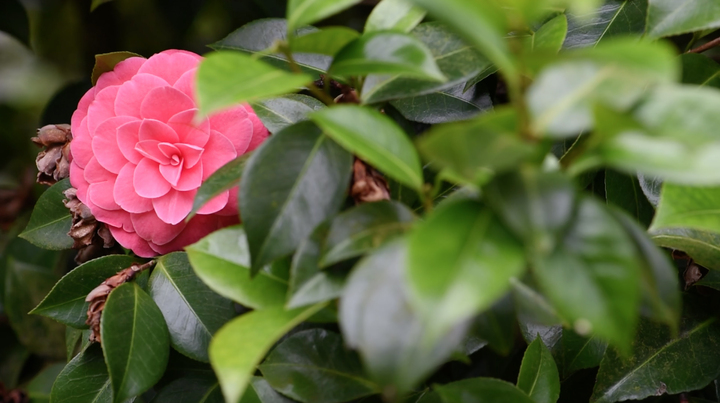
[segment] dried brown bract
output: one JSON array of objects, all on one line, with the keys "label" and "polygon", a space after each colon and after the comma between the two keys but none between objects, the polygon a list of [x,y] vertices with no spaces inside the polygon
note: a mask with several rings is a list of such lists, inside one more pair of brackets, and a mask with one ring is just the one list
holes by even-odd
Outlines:
[{"label": "dried brown bract", "polygon": [[52,185],[69,176],[69,168],[71,159],[70,150],[70,145],[72,138],[71,129],[70,125],[65,124],[47,125],[39,129],[37,137],[30,139],[37,145],[46,148],[37,155],[36,162],[38,171],[37,178],[37,182],[41,184]]},{"label": "dried brown bract", "polygon": [[351,195],[357,204],[368,202],[374,202],[382,200],[389,200],[390,196],[388,184],[381,174],[364,162],[356,158],[353,167],[353,183],[351,189]]},{"label": "dried brown bract", "polygon": [[125,283],[130,281],[139,273],[154,266],[155,260],[142,264],[134,264],[130,267],[122,270],[113,276],[107,279],[87,295],[86,302],[90,303],[87,313],[87,317],[86,324],[90,326],[91,332],[89,341],[101,343],[100,326],[101,316],[108,296],[113,289]]},{"label": "dried brown bract", "polygon": [[77,190],[74,188],[69,188],[64,193],[65,197],[64,204],[70,211],[72,215],[72,225],[68,235],[74,239],[73,248],[79,250],[74,260],[79,264],[100,256],[104,254],[105,250],[112,248],[116,245],[115,241],[106,225],[97,221],[87,206],[84,205],[77,197]]},{"label": "dried brown bract", "polygon": [[7,390],[2,382],[0,380],[0,403],[26,403],[30,402],[28,395],[23,391],[19,389],[15,389]]}]

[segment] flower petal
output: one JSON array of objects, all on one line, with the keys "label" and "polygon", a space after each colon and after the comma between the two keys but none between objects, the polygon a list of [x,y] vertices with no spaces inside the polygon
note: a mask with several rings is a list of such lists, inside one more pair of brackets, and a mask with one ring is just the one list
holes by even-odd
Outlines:
[{"label": "flower petal", "polygon": [[176,238],[186,226],[186,222],[182,221],[175,225],[168,224],[159,219],[158,215],[153,211],[141,214],[133,214],[132,219],[134,228],[137,234],[144,239],[149,241],[154,244],[159,245],[164,245]]},{"label": "flower petal", "polygon": [[140,107],[142,117],[146,119],[155,119],[166,122],[174,115],[183,111],[196,108],[195,102],[181,91],[171,87],[159,87],[151,90],[143,100]]},{"label": "flower petal", "polygon": [[245,109],[249,112],[249,117],[253,124],[253,136],[247,149],[246,152],[249,152],[254,150],[269,136],[269,132],[262,122],[257,116],[249,105],[244,105]]},{"label": "flower petal", "polygon": [[152,199],[166,195],[170,191],[171,187],[161,174],[159,170],[159,164],[156,162],[149,159],[145,158],[136,167],[133,177],[133,185],[136,192],[139,196]]},{"label": "flower petal", "polygon": [[188,54],[190,52],[178,52],[173,53],[167,52],[156,54],[149,58],[145,64],[140,68],[139,73],[149,73],[161,77],[172,85],[187,71],[196,68],[200,61],[197,56]]},{"label": "flower petal", "polygon": [[174,144],[180,152],[183,157],[184,163],[184,168],[191,168],[199,162],[203,152],[203,148],[197,146],[180,143]]},{"label": "flower petal", "polygon": [[203,181],[209,177],[213,173],[228,162],[234,159],[237,155],[234,147],[230,141],[217,131],[212,130],[211,135],[201,158],[203,166]]},{"label": "flower petal", "polygon": [[156,256],[157,254],[150,246],[148,242],[138,236],[135,232],[127,231],[122,228],[119,228],[115,226],[108,226],[113,237],[119,244],[128,249],[130,249],[137,255],[141,257],[148,258]]},{"label": "flower petal", "polygon": [[120,210],[120,207],[113,198],[113,193],[114,181],[104,181],[106,182],[91,183],[88,189],[88,198],[92,203],[101,208],[109,211],[116,210]]},{"label": "flower petal", "polygon": [[111,172],[117,174],[128,161],[120,150],[117,140],[118,131],[118,127],[136,119],[133,117],[123,116],[121,117],[115,117],[108,119],[98,126],[96,133],[92,141],[92,150],[99,163],[106,169]]},{"label": "flower petal", "polygon": [[211,128],[221,133],[232,142],[239,156],[247,150],[253,136],[253,123],[249,118],[249,113],[241,106],[239,106],[214,115],[210,119]]},{"label": "flower petal", "polygon": [[152,160],[162,165],[169,164],[171,160],[160,151],[159,146],[160,142],[153,140],[139,141],[136,146],[136,150],[144,157]]},{"label": "flower petal", "polygon": [[112,71],[101,74],[97,81],[95,88],[99,91],[111,85],[120,85],[129,80],[136,74],[138,70],[146,60],[145,58],[137,57],[131,57],[116,64]]},{"label": "flower petal", "polygon": [[184,73],[175,83],[173,87],[179,90],[185,94],[192,99],[195,100],[197,99],[195,93],[195,80],[197,69],[192,69]]},{"label": "flower petal", "polygon": [[87,124],[87,118],[84,118],[77,127],[72,126],[73,139],[71,143],[71,153],[75,162],[81,167],[85,167],[93,155],[92,146],[92,139],[88,133]]},{"label": "flower petal", "polygon": [[82,120],[86,118],[89,107],[95,97],[95,88],[92,88],[86,92],[80,100],[77,108],[73,114],[71,118],[71,125],[73,136],[75,139],[77,136],[76,132]]},{"label": "flower petal", "polygon": [[237,216],[229,217],[210,215],[197,215],[190,220],[185,228],[174,240],[167,244],[155,246],[151,244],[154,250],[160,254],[164,254],[176,251],[181,250],[186,246],[195,243],[212,232],[231,225],[237,224],[239,221]]},{"label": "flower petal", "polygon": [[117,175],[109,171],[104,168],[98,163],[97,158],[93,156],[90,161],[86,166],[84,170],[84,179],[89,183],[96,183],[110,181],[115,181]]},{"label": "flower petal", "polygon": [[142,121],[139,132],[139,141],[152,140],[162,142],[175,143],[179,141],[179,137],[173,128],[166,124],[158,120],[152,119],[146,119]]},{"label": "flower petal", "polygon": [[[192,167],[183,169],[177,183],[173,185],[176,190],[182,191],[186,191],[193,190],[199,188],[202,182],[203,170],[202,164],[197,164]],[[161,172],[163,170],[161,166]]]},{"label": "flower petal", "polygon": [[143,100],[151,90],[159,87],[170,86],[167,82],[161,78],[150,74],[138,74],[129,81],[120,86],[115,103],[115,111],[118,116],[126,115],[141,118],[141,104]]},{"label": "flower petal", "polygon": [[239,187],[237,186],[228,190],[229,194],[228,202],[224,208],[216,213],[218,215],[239,217],[238,205],[239,205],[238,201]]},{"label": "flower petal", "polygon": [[171,190],[164,196],[153,199],[153,205],[156,213],[161,220],[169,224],[176,224],[184,220],[191,210],[196,191],[183,191]]},{"label": "flower petal", "polygon": [[229,191],[225,191],[220,194],[209,201],[200,209],[196,212],[203,215],[212,214],[217,212],[221,210],[226,206],[229,199]]},{"label": "flower petal", "polygon": [[[169,182],[171,186],[176,188],[181,175],[183,170],[182,165],[171,165],[160,165],[159,170],[163,177]],[[190,188],[185,190],[191,190]]]},{"label": "flower petal", "polygon": [[119,88],[118,86],[110,86],[98,92],[94,100],[89,106],[87,116],[88,132],[91,138],[93,137],[98,126],[108,119],[116,116],[114,105],[115,100],[117,96]]},{"label": "flower petal", "polygon": [[139,140],[139,131],[142,121],[136,120],[124,124],[118,127],[117,134],[117,141],[119,149],[126,159],[136,165],[142,158],[142,156],[135,148]]},{"label": "flower petal", "polygon": [[168,120],[168,125],[175,130],[180,140],[180,142],[200,147],[205,146],[210,135],[210,122],[206,119],[198,126],[193,125],[193,120],[198,110],[196,109],[191,109],[179,113],[175,115]]},{"label": "flower petal", "polygon": [[89,183],[87,181],[84,177],[84,170],[76,162],[76,160],[72,160],[70,168],[70,181],[71,185],[77,189],[77,196],[80,201],[86,204],[87,196],[87,188],[89,187]]},{"label": "flower petal", "polygon": [[123,168],[118,175],[113,190],[113,196],[116,202],[122,209],[132,213],[143,213],[149,211],[153,208],[151,199],[142,197],[137,194],[133,185],[133,181],[135,169],[135,165],[131,163],[127,163]]}]

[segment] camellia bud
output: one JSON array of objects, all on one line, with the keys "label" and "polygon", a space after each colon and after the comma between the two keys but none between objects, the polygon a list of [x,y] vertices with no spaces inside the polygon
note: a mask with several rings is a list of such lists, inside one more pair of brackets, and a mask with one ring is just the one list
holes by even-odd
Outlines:
[{"label": "camellia bud", "polygon": [[72,139],[71,129],[70,125],[64,124],[53,125],[51,124],[38,129],[38,136],[31,139],[37,145],[46,148],[39,153],[36,159],[36,164],[38,169],[37,182],[41,184],[52,185],[59,181],[69,176],[69,169],[72,158],[70,152],[70,143]]}]

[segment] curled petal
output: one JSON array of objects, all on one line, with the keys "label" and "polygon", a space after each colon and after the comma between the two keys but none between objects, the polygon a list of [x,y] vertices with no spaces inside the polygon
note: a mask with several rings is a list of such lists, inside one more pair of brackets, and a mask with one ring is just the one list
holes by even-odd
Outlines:
[{"label": "curled petal", "polygon": [[132,213],[143,213],[152,210],[152,203],[151,199],[145,198],[137,194],[133,185],[135,167],[132,163],[128,163],[123,168],[118,175],[113,190],[113,196],[116,202],[122,209]]},{"label": "curled petal", "polygon": [[109,171],[117,174],[128,161],[118,147],[117,134],[118,127],[136,119],[135,118],[126,116],[115,117],[108,119],[98,126],[96,133],[92,140],[92,147],[95,157],[102,166]]},{"label": "curled petal", "polygon": [[159,164],[156,162],[146,158],[139,163],[135,169],[133,177],[133,185],[136,192],[139,196],[152,199],[166,195],[170,191],[171,186],[163,177],[159,170]]},{"label": "curled petal", "polygon": [[164,245],[176,238],[187,224],[183,221],[175,225],[168,224],[159,219],[157,215],[153,210],[142,214],[132,214],[133,225],[138,235],[156,245]]},{"label": "curled petal", "polygon": [[147,258],[155,256],[157,253],[152,249],[147,241],[141,238],[133,231],[128,231],[120,227],[109,225],[110,231],[116,241],[125,248],[130,249],[137,255],[141,257]]},{"label": "curled petal", "polygon": [[115,112],[119,116],[133,116],[141,119],[141,104],[149,92],[156,88],[170,85],[166,81],[159,77],[147,74],[138,74],[129,81],[123,84],[118,90],[117,97],[114,101]]},{"label": "curled petal", "polygon": [[[177,188],[178,182],[182,173],[183,169],[182,170],[182,165],[160,165],[159,170],[162,176],[169,182],[172,187]],[[192,190],[190,189],[184,189],[187,190]]]},{"label": "curled petal", "polygon": [[160,142],[153,140],[139,141],[136,146],[136,150],[144,157],[160,164],[168,164],[172,161],[159,149]]},{"label": "curled petal", "polygon": [[182,143],[179,143],[175,145],[183,157],[184,161],[184,167],[191,168],[195,166],[200,160],[203,150],[201,147],[199,147]]},{"label": "curled petal", "polygon": [[190,109],[179,113],[171,117],[168,121],[168,125],[177,133],[180,142],[200,147],[204,147],[208,140],[210,135],[210,123],[206,118],[199,126],[193,125],[193,120],[198,110],[196,109]]},{"label": "curled petal", "polygon": [[140,127],[139,134],[139,141],[152,140],[163,142],[175,143],[179,141],[179,138],[175,130],[168,125],[160,121],[153,119],[144,119]]},{"label": "curled petal", "polygon": [[198,210],[198,214],[206,215],[215,213],[223,209],[227,205],[229,198],[229,191],[224,191],[206,203],[202,208]]},{"label": "curled petal", "polygon": [[177,224],[184,220],[192,209],[193,202],[196,192],[196,190],[184,192],[185,191],[170,190],[166,195],[153,199],[153,205],[156,213],[161,220],[169,224]]},{"label": "curled petal", "polygon": [[[190,168],[183,169],[178,181],[175,185],[173,185],[175,189],[182,191],[187,191],[194,190],[200,187],[202,180],[203,172],[203,168],[202,164],[197,164]],[[162,166],[161,171],[162,173]]]},{"label": "curled petal", "polygon": [[187,54],[190,52],[175,52],[173,53],[163,52],[153,56],[142,66],[138,72],[152,74],[163,78],[172,86],[183,74],[189,70],[196,68],[200,60],[194,55]]},{"label": "curled petal", "polygon": [[196,106],[193,100],[177,89],[170,87],[159,87],[150,91],[141,103],[141,114],[144,119],[156,119],[162,121],[168,121],[174,115],[185,110],[194,109]]}]

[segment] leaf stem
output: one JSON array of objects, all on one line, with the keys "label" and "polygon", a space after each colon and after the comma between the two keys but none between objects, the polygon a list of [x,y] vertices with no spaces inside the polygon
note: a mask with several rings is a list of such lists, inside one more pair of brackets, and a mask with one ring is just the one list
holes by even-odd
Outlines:
[{"label": "leaf stem", "polygon": [[701,53],[715,47],[720,46],[720,37],[718,37],[700,46],[690,50],[686,53]]},{"label": "leaf stem", "polygon": [[[292,71],[297,74],[301,74],[302,71],[297,63],[293,57],[289,45],[286,42],[278,44],[278,50],[285,55]],[[311,81],[307,86],[308,90],[316,97],[325,104],[329,106],[335,103],[333,98],[324,91],[319,88]]]}]

